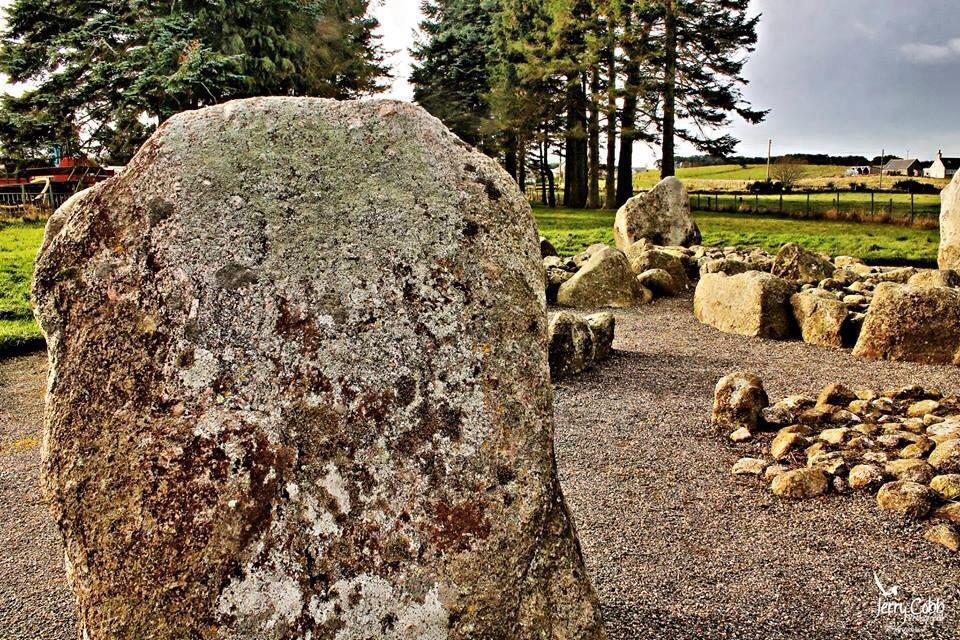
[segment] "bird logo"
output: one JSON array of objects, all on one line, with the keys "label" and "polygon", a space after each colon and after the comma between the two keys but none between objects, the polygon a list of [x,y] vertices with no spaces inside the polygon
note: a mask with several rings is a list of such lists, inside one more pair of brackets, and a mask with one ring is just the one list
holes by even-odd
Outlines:
[{"label": "bird logo", "polygon": [[879,577],[876,571],[873,571],[873,575],[875,583],[882,597],[887,598],[894,598],[898,597],[899,588],[895,585],[889,587],[885,587]]}]

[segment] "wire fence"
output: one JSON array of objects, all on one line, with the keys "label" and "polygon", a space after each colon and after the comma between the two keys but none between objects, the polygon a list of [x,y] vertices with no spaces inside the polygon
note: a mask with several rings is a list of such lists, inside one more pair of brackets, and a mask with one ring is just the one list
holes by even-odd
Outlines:
[{"label": "wire fence", "polygon": [[[823,220],[838,220],[899,225],[933,229],[938,227],[938,218],[940,211],[940,198],[938,194],[925,194],[872,190],[853,191],[799,190],[768,194],[740,191],[689,191],[691,206],[694,211],[780,216],[800,219]],[[543,202],[543,194],[539,186],[528,186],[525,191],[530,202]],[[556,205],[563,206],[563,188],[556,191]],[[634,195],[646,192],[634,190]]]},{"label": "wire fence", "polygon": [[73,191],[58,191],[42,184],[21,185],[21,188],[0,190],[0,221],[23,219],[43,219],[48,217],[73,195]]}]

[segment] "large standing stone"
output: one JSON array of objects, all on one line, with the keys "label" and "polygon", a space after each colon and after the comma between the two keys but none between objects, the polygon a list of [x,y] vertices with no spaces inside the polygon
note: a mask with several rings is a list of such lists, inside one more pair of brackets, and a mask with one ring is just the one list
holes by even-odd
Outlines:
[{"label": "large standing stone", "polygon": [[44,486],[63,534],[82,636],[86,638],[603,638],[600,616],[554,467],[542,267],[531,211],[509,176],[417,107],[397,102],[269,98],[234,102],[173,117],[146,143],[124,173],[82,194],[52,217],[36,268],[34,292],[51,359],[43,469]]},{"label": "large standing stone", "polygon": [[916,287],[891,283],[881,283],[876,288],[875,293],[853,353],[860,357],[918,362],[932,364],[960,363],[960,291],[944,287]]},{"label": "large standing stone", "polygon": [[697,319],[724,332],[743,335],[782,339],[790,337],[796,332],[789,300],[795,289],[789,282],[768,273],[751,271],[733,276],[717,273],[706,274],[702,276],[695,291],[694,302],[694,313]]},{"label": "large standing stone", "polygon": [[642,238],[658,245],[688,246],[701,243],[702,238],[698,228],[692,217],[688,194],[682,182],[675,177],[669,177],[664,179],[648,192],[632,197],[618,211],[615,218],[614,235],[616,246],[621,249],[625,249]]},{"label": "large standing stone", "polygon": [[941,191],[940,197],[941,201],[940,226],[940,242],[938,256],[938,264],[940,269],[949,269],[960,270],[960,172],[958,172],[947,187]]},{"label": "large standing stone", "polygon": [[643,304],[649,300],[649,294],[639,282],[634,274],[626,257],[621,251],[608,247],[604,247],[594,252],[573,277],[560,286],[557,295],[557,302],[560,306],[584,308],[599,307],[624,308]]}]

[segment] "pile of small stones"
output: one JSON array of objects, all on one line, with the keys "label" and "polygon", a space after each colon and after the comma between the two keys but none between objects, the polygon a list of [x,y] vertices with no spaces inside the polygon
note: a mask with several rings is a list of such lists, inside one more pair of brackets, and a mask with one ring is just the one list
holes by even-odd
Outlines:
[{"label": "pile of small stones", "polygon": [[722,378],[716,387],[712,423],[736,443],[754,442],[760,446],[761,456],[740,458],[733,466],[732,474],[761,477],[774,495],[787,499],[810,499],[830,493],[868,492],[875,495],[878,508],[911,520],[930,519],[933,523],[924,537],[954,552],[960,549],[960,420],[960,398],[918,386],[885,390],[851,389],[836,383],[824,387],[817,396],[791,395],[771,405],[760,378],[740,371]]}]

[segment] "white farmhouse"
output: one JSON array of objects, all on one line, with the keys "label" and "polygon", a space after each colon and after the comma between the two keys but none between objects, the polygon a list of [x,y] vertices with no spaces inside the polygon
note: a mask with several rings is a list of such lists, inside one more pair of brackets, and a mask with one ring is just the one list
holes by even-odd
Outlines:
[{"label": "white farmhouse", "polygon": [[924,170],[924,175],[933,178],[948,179],[953,177],[960,168],[960,158],[948,158],[943,156],[939,151],[937,157],[929,168]]}]

